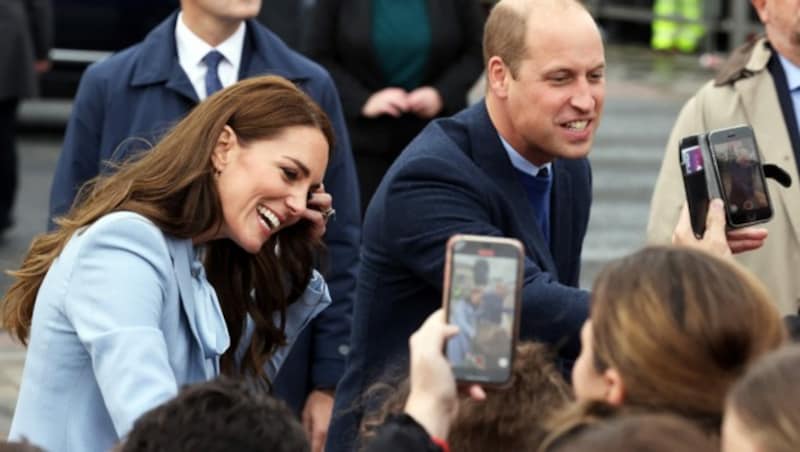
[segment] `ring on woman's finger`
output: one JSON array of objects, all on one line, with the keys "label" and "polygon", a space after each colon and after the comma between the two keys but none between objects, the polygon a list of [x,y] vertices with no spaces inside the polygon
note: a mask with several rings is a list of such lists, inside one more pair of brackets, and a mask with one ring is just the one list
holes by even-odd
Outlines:
[{"label": "ring on woman's finger", "polygon": [[336,209],[330,208],[326,210],[321,212],[323,218],[326,222],[330,217],[334,217],[336,213]]}]

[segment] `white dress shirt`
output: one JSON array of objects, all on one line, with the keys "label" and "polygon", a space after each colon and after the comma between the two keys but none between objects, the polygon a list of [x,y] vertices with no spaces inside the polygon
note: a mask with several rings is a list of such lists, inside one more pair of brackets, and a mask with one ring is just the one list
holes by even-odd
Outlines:
[{"label": "white dress shirt", "polygon": [[235,32],[227,39],[215,47],[211,46],[188,28],[183,20],[183,15],[181,11],[176,22],[175,35],[178,58],[181,67],[188,77],[198,96],[199,101],[206,97],[205,77],[208,69],[202,59],[211,51],[215,49],[221,53],[224,57],[219,64],[218,75],[223,87],[227,87],[238,81],[238,77],[246,27],[244,20]]}]

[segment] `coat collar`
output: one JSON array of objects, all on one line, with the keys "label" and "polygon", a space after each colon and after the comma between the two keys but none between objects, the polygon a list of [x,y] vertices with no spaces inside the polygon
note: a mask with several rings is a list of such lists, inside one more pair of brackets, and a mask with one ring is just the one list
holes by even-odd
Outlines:
[{"label": "coat collar", "polygon": [[[544,270],[557,277],[558,273],[550,251],[544,238],[537,224],[536,215],[531,206],[526,193],[500,140],[498,133],[489,116],[484,100],[477,105],[471,108],[470,123],[468,128],[474,161],[498,187],[508,200],[520,225],[521,239],[527,248],[529,256],[535,256]],[[553,186],[555,190],[558,179],[554,171]],[[554,170],[557,165],[554,161]]]},{"label": "coat collar", "polygon": [[720,86],[732,84],[742,79],[749,78],[755,74],[766,70],[770,58],[772,54],[765,37],[760,37],[749,42],[734,50],[731,55],[718,73],[714,80],[715,86]]},{"label": "coat collar", "polygon": [[[131,87],[140,87],[157,84],[165,84],[166,88],[174,91],[197,102],[197,97],[191,83],[179,64],[174,34],[178,14],[177,10],[152,30],[141,43],[135,58],[133,72],[130,83]],[[254,20],[248,20],[240,70],[240,79],[260,75],[270,74],[282,76],[296,83],[302,83],[314,75],[302,64],[298,64],[298,58],[278,37]]]}]

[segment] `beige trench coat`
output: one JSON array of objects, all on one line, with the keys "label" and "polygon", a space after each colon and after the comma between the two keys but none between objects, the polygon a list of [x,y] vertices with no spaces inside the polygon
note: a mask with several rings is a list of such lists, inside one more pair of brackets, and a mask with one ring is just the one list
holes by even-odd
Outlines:
[{"label": "beige trench coat", "polygon": [[763,248],[736,256],[737,261],[754,273],[764,282],[783,314],[797,313],[800,299],[800,180],[789,136],[785,124],[772,77],[766,67],[772,52],[763,38],[754,43],[737,50],[715,80],[707,83],[683,107],[671,133],[653,195],[647,231],[648,242],[655,244],[668,243],[685,199],[678,154],[678,143],[683,136],[749,123],[754,130],[764,163],[775,163],[785,170],[792,176],[793,186],[787,189],[768,178],[768,188],[772,201],[774,213],[773,219],[765,225],[770,234]]}]

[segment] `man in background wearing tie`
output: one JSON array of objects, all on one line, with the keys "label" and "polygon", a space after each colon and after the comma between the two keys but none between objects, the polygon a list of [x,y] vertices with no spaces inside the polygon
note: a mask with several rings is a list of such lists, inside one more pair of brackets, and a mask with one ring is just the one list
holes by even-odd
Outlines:
[{"label": "man in background wearing tie", "polygon": [[333,391],[342,373],[348,348],[350,320],[358,261],[360,218],[357,180],[337,92],[327,72],[319,66],[290,49],[275,35],[252,19],[260,12],[261,0],[181,0],[181,8],[158,26],[141,42],[89,67],[83,75],[66,132],[64,146],[57,165],[50,197],[50,221],[70,209],[80,185],[109,168],[107,161],[118,162],[150,147],[172,126],[199,102],[215,91],[248,77],[267,74],[280,75],[296,83],[322,106],[331,119],[336,133],[336,144],[324,181],[325,190],[333,196],[336,218],[328,223],[327,239],[329,260],[337,263],[326,267],[331,270],[326,276],[334,302],[299,339],[274,383],[275,392],[303,414],[303,420],[318,451],[324,441],[333,401]]},{"label": "man in background wearing tie", "polygon": [[334,418],[329,436],[327,452],[352,451],[361,412],[351,409],[363,392],[388,369],[394,369],[407,353],[408,337],[441,305],[445,247],[449,236],[458,233],[516,237],[524,243],[525,253],[520,336],[553,344],[567,369],[579,351],[579,331],[588,313],[588,293],[577,288],[582,244],[588,223],[591,198],[591,171],[587,159],[601,115],[605,90],[603,42],[593,18],[577,0],[502,0],[492,11],[486,23],[483,48],[487,80],[486,99],[452,117],[434,121],[415,138],[386,173],[366,214],[363,228],[362,263],[353,318],[352,346],[345,374],[337,390]]}]

